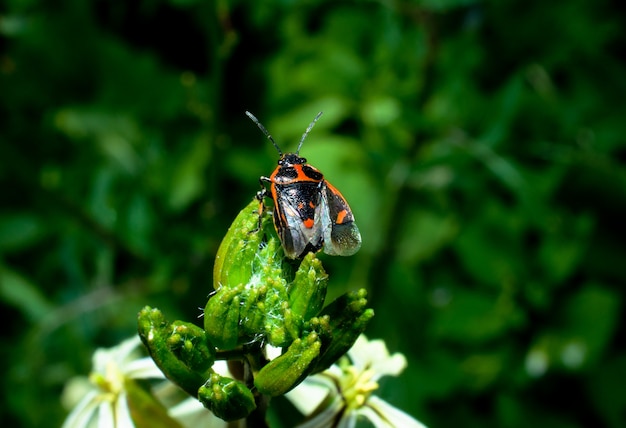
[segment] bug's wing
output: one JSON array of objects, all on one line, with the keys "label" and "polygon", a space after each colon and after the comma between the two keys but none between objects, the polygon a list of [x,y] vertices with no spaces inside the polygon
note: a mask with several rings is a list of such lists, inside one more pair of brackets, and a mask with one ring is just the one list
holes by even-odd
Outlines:
[{"label": "bug's wing", "polygon": [[322,207],[320,203],[320,183],[298,183],[297,186],[286,185],[282,186],[277,185],[274,220],[286,256],[293,259],[301,257],[310,251],[315,252],[321,248],[323,240],[323,232],[316,219],[320,218]]},{"label": "bug's wing", "polygon": [[325,180],[321,195],[321,218],[324,241],[324,252],[330,255],[349,256],[354,254],[361,248],[361,238],[359,230],[354,220],[353,214],[348,204],[345,199],[337,189]]}]

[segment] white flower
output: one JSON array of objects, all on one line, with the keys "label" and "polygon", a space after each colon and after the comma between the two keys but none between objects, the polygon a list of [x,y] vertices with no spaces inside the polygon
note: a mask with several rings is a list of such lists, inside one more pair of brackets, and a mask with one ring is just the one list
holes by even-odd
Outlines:
[{"label": "white flower", "polygon": [[323,373],[310,377],[291,392],[286,395],[302,413],[309,417],[299,428],[331,427],[344,428],[354,428],[359,417],[367,418],[376,428],[425,428],[425,426],[405,413],[373,394],[378,388],[378,380],[385,375],[398,376],[407,365],[406,359],[400,352],[390,355],[383,340],[369,340],[362,334],[347,354],[349,358],[343,358]]},{"label": "white flower", "polygon": [[[156,396],[161,400],[179,390],[166,380],[163,374],[151,358],[142,356],[143,345],[137,335],[112,348],[95,350],[92,360],[92,371],[88,378],[74,378],[67,383],[62,399],[68,408],[74,407],[61,428],[89,428],[93,427],[104,428],[132,428],[136,426],[131,416],[128,402],[129,394],[128,385],[135,379],[151,379],[164,380],[156,390]],[[185,426],[198,426],[185,424],[189,418],[216,418],[209,412],[193,397],[189,397],[170,409],[169,416],[176,419]]]}]

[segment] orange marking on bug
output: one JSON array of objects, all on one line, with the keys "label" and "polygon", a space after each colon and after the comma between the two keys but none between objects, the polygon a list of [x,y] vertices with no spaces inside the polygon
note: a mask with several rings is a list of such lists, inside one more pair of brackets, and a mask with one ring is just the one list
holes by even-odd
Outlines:
[{"label": "orange marking on bug", "polygon": [[303,221],[303,223],[305,227],[310,229],[311,228],[314,226],[314,220],[312,218],[308,218]]},{"label": "orange marking on bug", "polygon": [[297,176],[296,180],[307,180],[308,178],[304,172],[302,168],[302,165],[295,165],[294,168],[296,170]]},{"label": "orange marking on bug", "polygon": [[[294,165],[292,166],[296,173],[296,177],[284,180],[293,183],[300,182],[318,182],[321,180],[309,177],[303,169],[303,165]],[[279,173],[281,168],[279,166],[274,172],[273,176]]]},{"label": "orange marking on bug", "polygon": [[336,223],[338,224],[342,224],[344,221],[348,213],[347,210],[344,209],[337,214]]},{"label": "orange marking on bug", "polygon": [[316,206],[313,201],[309,201],[309,206],[310,208],[315,209]]}]

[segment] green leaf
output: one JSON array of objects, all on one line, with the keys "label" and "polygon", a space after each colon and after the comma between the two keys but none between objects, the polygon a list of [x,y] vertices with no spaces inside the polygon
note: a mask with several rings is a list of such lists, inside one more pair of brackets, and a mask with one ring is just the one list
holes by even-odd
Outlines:
[{"label": "green leaf", "polygon": [[36,241],[42,237],[45,229],[42,220],[37,216],[27,213],[17,213],[13,214],[0,216],[0,254],[3,253],[18,251],[23,248],[33,245]]},{"label": "green leaf", "polygon": [[54,309],[53,304],[41,293],[40,288],[31,283],[29,280],[16,272],[11,270],[7,266],[0,265],[0,299],[7,304],[13,306],[22,312],[27,319],[34,323],[41,320]]},{"label": "green leaf", "polygon": [[434,337],[468,344],[485,342],[505,335],[509,329],[520,324],[524,319],[522,314],[504,298],[497,299],[492,295],[473,292],[466,290],[456,289],[452,294],[449,303],[441,307],[434,313],[435,317],[430,325],[431,333]]},{"label": "green leaf", "polygon": [[124,389],[127,393],[127,401],[131,416],[136,427],[173,428],[182,428],[182,425],[176,420],[169,416],[168,411],[160,402],[156,400],[154,396],[142,388],[135,382],[130,379],[125,379]]}]

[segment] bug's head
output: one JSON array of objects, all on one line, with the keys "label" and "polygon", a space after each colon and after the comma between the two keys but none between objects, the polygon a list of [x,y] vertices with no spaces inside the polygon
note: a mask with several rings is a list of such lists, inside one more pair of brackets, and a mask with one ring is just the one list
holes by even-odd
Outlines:
[{"label": "bug's head", "polygon": [[283,166],[289,166],[301,164],[305,164],[307,162],[307,158],[301,157],[296,153],[287,153],[281,155],[278,161],[278,165]]}]

